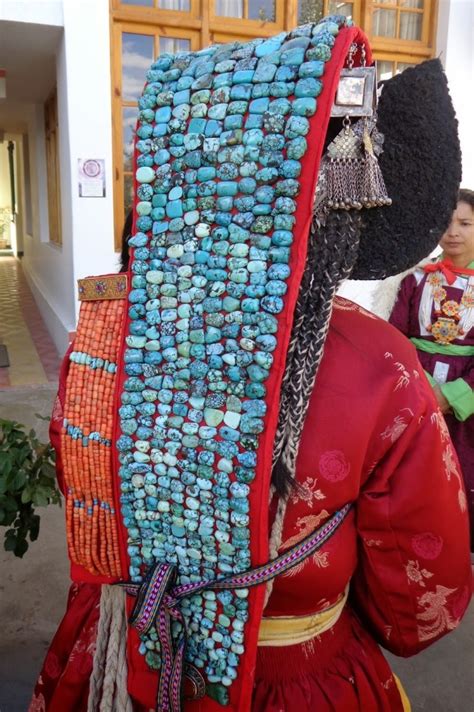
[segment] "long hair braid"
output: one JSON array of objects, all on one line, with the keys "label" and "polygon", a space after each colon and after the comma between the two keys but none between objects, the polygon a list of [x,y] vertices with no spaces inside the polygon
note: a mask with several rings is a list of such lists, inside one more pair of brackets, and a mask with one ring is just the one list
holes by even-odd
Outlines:
[{"label": "long hair braid", "polygon": [[293,485],[299,444],[310,399],[323,353],[331,315],[335,293],[341,282],[349,276],[357,260],[360,236],[360,214],[354,211],[334,211],[329,214],[325,226],[318,228],[314,220],[311,226],[307,260],[297,302],[281,391],[279,420],[275,437],[272,482],[277,495],[286,496]]}]

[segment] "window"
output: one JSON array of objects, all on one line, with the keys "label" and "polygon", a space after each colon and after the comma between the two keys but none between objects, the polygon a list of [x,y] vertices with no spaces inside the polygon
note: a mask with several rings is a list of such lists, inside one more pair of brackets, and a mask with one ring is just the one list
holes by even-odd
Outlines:
[{"label": "window", "polygon": [[328,14],[337,14],[344,15],[348,17],[354,18],[354,14],[360,4],[360,0],[350,0],[346,1],[336,0],[298,0],[298,24],[304,24],[310,22],[318,22],[324,16]]},{"label": "window", "polygon": [[275,0],[215,0],[215,15],[218,16],[257,20],[275,22]]},{"label": "window", "polygon": [[130,5],[168,10],[189,11],[190,9],[190,4],[189,0],[121,0],[120,5]]},{"label": "window", "polygon": [[386,80],[412,66],[415,66],[414,63],[397,61],[393,60],[377,60],[377,80],[379,81]]},{"label": "window", "polygon": [[55,89],[45,103],[44,108],[45,135],[46,147],[46,160],[48,191],[49,241],[59,246],[62,244],[60,190],[59,154],[58,147],[59,140],[58,135],[58,126],[57,93]]},{"label": "window", "polygon": [[423,18],[424,0],[375,0],[373,7],[373,17],[372,32],[374,36],[394,38],[412,41],[420,41],[422,38]]}]

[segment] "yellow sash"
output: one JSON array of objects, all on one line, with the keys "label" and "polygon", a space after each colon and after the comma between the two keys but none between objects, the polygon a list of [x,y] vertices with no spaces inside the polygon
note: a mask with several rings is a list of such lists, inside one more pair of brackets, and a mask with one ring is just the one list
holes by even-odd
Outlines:
[{"label": "yellow sash", "polygon": [[290,616],[264,617],[260,623],[258,646],[276,646],[281,647],[299,644],[307,641],[333,627],[339,618],[344,608],[348,594],[348,587],[338,601],[330,607],[316,613],[304,616]]}]

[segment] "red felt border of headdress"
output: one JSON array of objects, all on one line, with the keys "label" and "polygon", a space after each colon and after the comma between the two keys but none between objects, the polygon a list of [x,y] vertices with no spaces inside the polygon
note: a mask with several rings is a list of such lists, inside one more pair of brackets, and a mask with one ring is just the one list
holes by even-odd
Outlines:
[{"label": "red felt border of headdress", "polygon": [[[343,27],[337,35],[330,60],[326,63],[323,78],[323,89],[317,100],[318,104],[316,113],[310,121],[310,131],[307,138],[309,148],[303,159],[293,244],[291,251],[289,288],[285,300],[285,309],[279,316],[279,341],[270,375],[266,384],[268,393],[267,400],[268,409],[265,421],[265,436],[258,452],[257,472],[249,496],[252,565],[257,565],[269,560],[269,524],[268,520],[269,498],[273,444],[278,418],[281,383],[284,371],[294,312],[305,264],[316,182],[332,106],[340,74],[352,43],[365,44],[367,64],[371,64],[372,58],[368,40],[364,33],[357,27]],[[224,708],[230,712],[248,712],[251,708],[253,684],[257,651],[258,633],[264,605],[265,587],[261,586],[251,590],[249,596],[249,619],[245,632],[245,653],[241,656],[238,677],[230,689],[230,705],[225,708],[208,697],[184,704],[186,712],[222,712]],[[155,705],[158,682],[158,675],[149,669],[144,658],[137,650],[140,642],[136,631],[129,628],[127,646],[128,668],[128,688],[131,695],[148,709]],[[126,531],[122,529],[122,563],[127,559],[126,546]],[[123,369],[119,367],[121,375],[117,380],[117,395],[121,393],[124,378]],[[120,494],[118,474],[116,480],[117,485],[116,494]],[[357,66],[360,53],[356,53],[354,61]],[[119,437],[117,417],[115,436]],[[128,603],[129,613],[133,604],[131,599]],[[124,330],[127,326],[129,319],[127,314]],[[119,363],[122,363],[123,345]]]}]

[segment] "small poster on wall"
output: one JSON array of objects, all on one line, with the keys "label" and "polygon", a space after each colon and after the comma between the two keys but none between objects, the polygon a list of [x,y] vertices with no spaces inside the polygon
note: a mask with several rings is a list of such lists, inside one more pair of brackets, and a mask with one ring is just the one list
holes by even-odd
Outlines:
[{"label": "small poster on wall", "polygon": [[106,196],[105,163],[105,159],[78,159],[78,177],[79,197],[99,197],[101,198]]}]

